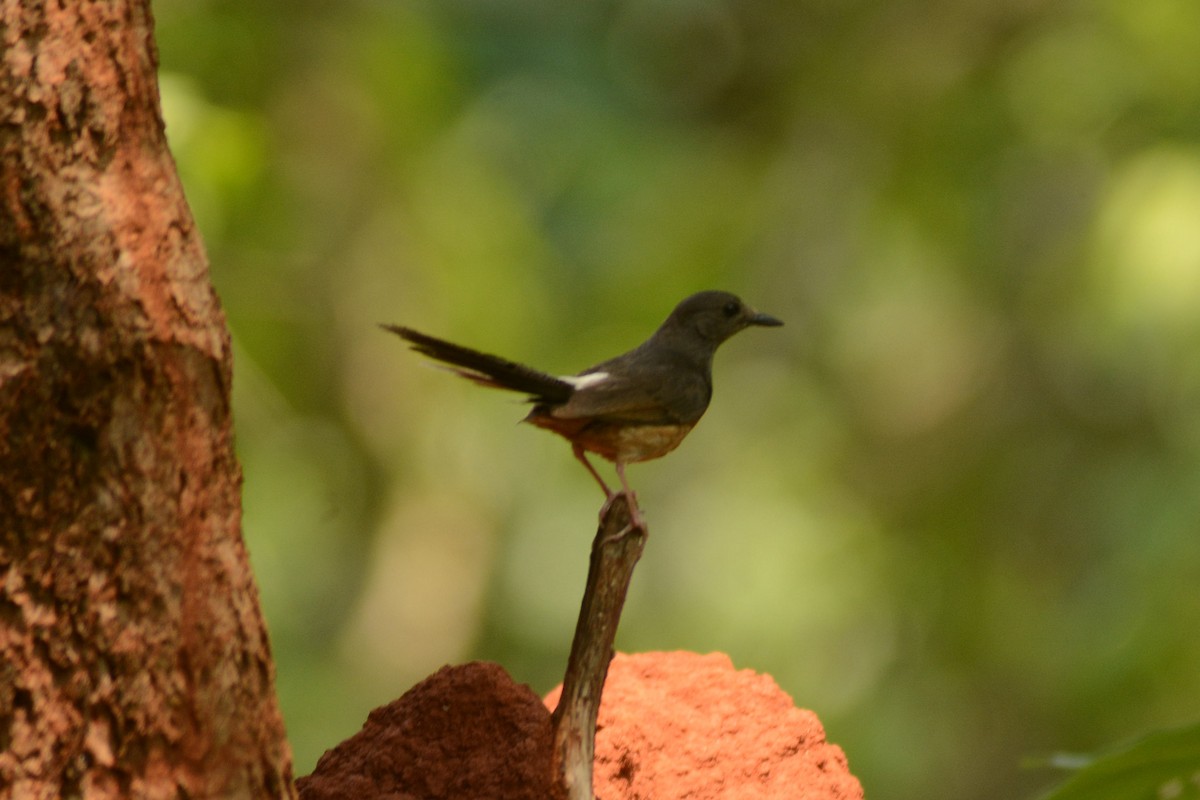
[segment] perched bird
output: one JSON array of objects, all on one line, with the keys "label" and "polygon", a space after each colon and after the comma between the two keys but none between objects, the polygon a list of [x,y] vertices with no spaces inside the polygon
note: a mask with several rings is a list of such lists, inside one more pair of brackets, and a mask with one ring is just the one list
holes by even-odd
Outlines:
[{"label": "perched bird", "polygon": [[459,375],[483,385],[527,394],[534,406],[523,421],[553,431],[571,442],[574,454],[604,490],[608,503],[616,496],[586,457],[588,451],[612,461],[629,502],[635,526],[642,525],[633,493],[624,474],[626,464],[658,458],[674,450],[707,410],[712,394],[712,361],[718,345],[748,326],[782,326],[780,319],[755,311],[732,293],[706,290],[684,299],[650,338],[636,348],[571,376],[557,377],[502,358],[457,345],[402,326],[381,325],[411,343],[413,349],[448,366]]}]

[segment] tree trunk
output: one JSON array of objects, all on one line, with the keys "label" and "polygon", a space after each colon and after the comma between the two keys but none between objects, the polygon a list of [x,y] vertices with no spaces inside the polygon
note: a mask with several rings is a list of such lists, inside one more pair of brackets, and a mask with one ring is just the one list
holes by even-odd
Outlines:
[{"label": "tree trunk", "polygon": [[156,60],[148,0],[58,3],[0,0],[2,55],[0,98],[0,798],[86,797],[221,798],[292,797],[291,759],[275,697],[273,663],[240,531],[240,472],[234,456],[230,416],[231,344],[207,272],[207,263],[166,145],[156,83]]}]

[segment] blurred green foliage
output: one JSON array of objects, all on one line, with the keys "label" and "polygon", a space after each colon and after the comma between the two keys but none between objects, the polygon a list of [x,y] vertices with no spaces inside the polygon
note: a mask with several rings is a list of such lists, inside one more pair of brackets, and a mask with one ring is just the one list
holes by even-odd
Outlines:
[{"label": "blurred green foliage", "polygon": [[1197,769],[1197,755],[1200,751],[1200,724],[1159,731],[1094,758],[1058,755],[1053,761],[1074,771],[1070,777],[1053,791],[1043,796],[1041,800],[1195,800],[1200,797],[1200,773]]},{"label": "blurred green foliage", "polygon": [[622,622],[621,649],[726,650],[739,666],[771,673],[799,704],[816,710],[876,800],[1031,797],[1056,776],[1018,768],[1026,755],[1096,748],[1143,731],[1200,719],[1200,95],[1200,5],[1193,0],[960,2],[652,0],[644,2],[251,2],[159,0],[156,7],[167,130],[234,334],[236,430],[245,473],[245,527],[272,635],[281,696],[300,775],[381,705],[445,662],[492,658],[542,692],[564,669],[600,495],[560,439],[516,425],[522,405],[428,369],[374,323],[400,322],[559,372],[572,373],[641,341],[685,293],[723,287],[787,321],[786,328],[742,334],[718,355],[714,407],[675,456],[630,470],[653,531]]}]

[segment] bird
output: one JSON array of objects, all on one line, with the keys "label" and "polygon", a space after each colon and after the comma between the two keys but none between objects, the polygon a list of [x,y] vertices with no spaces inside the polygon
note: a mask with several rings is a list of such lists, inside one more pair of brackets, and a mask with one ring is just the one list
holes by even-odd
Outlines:
[{"label": "bird", "polygon": [[379,326],[408,342],[412,349],[444,365],[458,375],[480,385],[522,393],[534,405],[522,421],[558,434],[571,444],[572,452],[606,493],[601,518],[618,495],[609,486],[586,456],[590,452],[612,462],[631,511],[631,526],[645,526],[624,470],[628,464],[659,458],[673,451],[696,425],[709,406],[713,390],[712,365],[715,351],[726,339],[751,326],[776,327],[784,323],[775,317],[755,310],[733,293],[708,289],[683,299],[649,338],[631,350],[572,375],[556,376],[513,361],[440,339],[404,326],[383,323]]}]

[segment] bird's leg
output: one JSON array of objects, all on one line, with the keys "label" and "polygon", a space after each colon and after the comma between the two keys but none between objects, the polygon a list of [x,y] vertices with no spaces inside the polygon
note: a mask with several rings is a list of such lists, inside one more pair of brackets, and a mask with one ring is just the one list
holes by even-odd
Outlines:
[{"label": "bird's leg", "polygon": [[[603,519],[607,513],[612,503],[619,495],[611,490],[587,458],[583,447],[577,443],[573,443],[572,449],[575,456],[585,467],[597,482],[605,493],[607,499],[601,509],[599,516]],[[635,492],[630,488],[624,472],[624,463],[616,461],[616,470],[629,504],[630,512],[630,527],[645,529],[645,525],[638,506]]]},{"label": "bird's leg", "polygon": [[573,443],[573,453],[578,460],[585,466],[588,471],[598,483],[606,495],[605,511],[615,495],[586,457],[584,449],[580,444]]},{"label": "bird's leg", "polygon": [[625,473],[625,464],[619,460],[615,462],[617,475],[622,485],[624,493],[627,496],[630,510],[631,527],[645,529],[645,524],[640,511],[637,501],[636,493],[630,488]]}]

